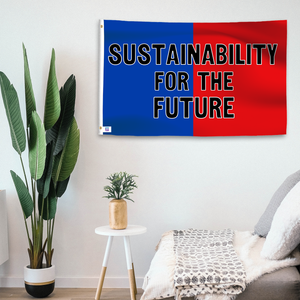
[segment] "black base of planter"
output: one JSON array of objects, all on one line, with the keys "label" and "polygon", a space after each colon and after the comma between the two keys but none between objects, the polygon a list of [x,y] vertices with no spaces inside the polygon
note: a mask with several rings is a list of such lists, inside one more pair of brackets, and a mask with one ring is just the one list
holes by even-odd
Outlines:
[{"label": "black base of planter", "polygon": [[53,291],[55,286],[55,282],[52,283],[43,285],[32,285],[25,283],[25,287],[28,294],[36,298],[43,298],[49,296]]}]

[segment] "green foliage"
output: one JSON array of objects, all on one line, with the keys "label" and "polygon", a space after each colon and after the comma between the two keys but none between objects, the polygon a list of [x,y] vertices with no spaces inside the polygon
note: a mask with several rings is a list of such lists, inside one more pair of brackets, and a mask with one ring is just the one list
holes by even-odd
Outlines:
[{"label": "green foliage", "polygon": [[43,174],[45,166],[46,152],[46,145],[45,130],[41,120],[38,115],[36,111],[33,111],[30,124],[30,128],[29,151],[29,163],[30,171],[32,179],[36,180],[40,178]]},{"label": "green foliage", "polygon": [[51,220],[55,217],[57,205],[57,198],[53,184],[53,182],[51,182],[51,184],[48,197],[46,198],[44,198],[39,195],[39,200],[38,198],[39,203],[38,204],[40,215],[42,215],[43,219],[46,220]]},{"label": "green foliage", "polygon": [[129,194],[133,193],[134,188],[137,188],[136,182],[133,178],[139,176],[134,175],[130,175],[125,172],[118,172],[120,173],[115,173],[106,178],[110,181],[110,185],[104,187],[104,192],[105,190],[108,194],[103,198],[114,199],[125,199],[135,202],[130,198]]},{"label": "green foliage", "polygon": [[51,142],[47,144],[46,149],[46,158],[44,171],[42,177],[38,180],[37,181],[37,187],[38,193],[43,195],[43,198],[46,198],[48,195],[50,187],[52,171],[53,163],[54,156],[53,155],[54,147],[53,142]]},{"label": "green foliage", "polygon": [[52,53],[50,67],[48,78],[46,94],[45,106],[44,121],[44,125],[46,130],[50,129],[57,121],[60,115],[61,108],[60,105],[60,98],[55,69],[55,52],[53,48]]},{"label": "green foliage", "polygon": [[63,148],[65,144],[67,135],[68,135],[70,126],[73,120],[74,112],[75,101],[76,91],[76,84],[75,77],[71,75],[66,82],[64,86],[60,89],[61,109],[61,114],[59,119],[53,127],[53,131],[57,132],[56,140],[57,140],[54,152],[54,155],[57,155]]},{"label": "green foliage", "polygon": [[70,177],[70,175],[68,178],[63,181],[58,181],[57,184],[56,189],[56,193],[57,197],[61,197],[64,193],[66,190]]},{"label": "green foliage", "polygon": [[[25,94],[27,123],[27,141],[29,149],[29,168],[31,176],[31,189],[29,187],[21,153],[26,149],[26,136],[20,109],[18,94],[4,73],[0,71],[0,84],[2,96],[10,129],[11,137],[13,146],[20,156],[23,172],[26,184],[15,172],[11,171],[11,175],[16,189],[23,213],[29,246],[28,250],[31,268],[41,268],[44,256],[46,259],[46,266],[51,266],[53,252],[52,245],[55,217],[57,206],[57,201],[65,192],[72,172],[76,164],[79,150],[80,133],[74,115],[76,87],[75,78],[72,74],[59,92],[55,70],[55,53],[52,49],[51,60],[47,86],[43,124],[36,110],[36,105],[30,76],[28,60],[26,50],[23,44]],[[46,225],[47,236],[43,242],[44,221]]]},{"label": "green foliage", "polygon": [[32,214],[33,210],[33,201],[31,196],[26,186],[22,180],[14,171],[10,171],[18,196],[24,215],[26,219]]},{"label": "green foliage", "polygon": [[24,126],[22,120],[20,109],[18,96],[16,91],[14,87],[4,73],[0,71],[0,80],[1,90],[3,101],[5,107],[7,118],[9,124],[13,148],[17,151],[19,155],[25,150],[26,144],[26,139]]},{"label": "green foliage", "polygon": [[36,111],[36,106],[34,94],[31,80],[28,62],[26,50],[24,45],[23,43],[23,47],[24,67],[24,72],[25,92],[26,109],[27,121],[27,128],[29,127],[31,119],[32,113],[34,111]]},{"label": "green foliage", "polygon": [[66,139],[65,146],[59,154],[55,156],[53,169],[52,178],[55,184],[59,181],[64,181],[69,177],[73,170],[75,166],[77,159],[79,151],[79,144],[80,136],[78,126],[76,121],[74,117],[73,117]]}]

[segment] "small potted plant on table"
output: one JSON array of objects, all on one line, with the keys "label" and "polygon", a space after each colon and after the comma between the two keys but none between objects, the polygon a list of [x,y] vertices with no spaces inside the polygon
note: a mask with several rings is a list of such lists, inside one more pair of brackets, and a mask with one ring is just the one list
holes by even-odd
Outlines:
[{"label": "small potted plant on table", "polygon": [[110,185],[104,187],[104,189],[108,194],[104,198],[112,199],[109,204],[109,226],[113,229],[119,230],[127,228],[128,223],[127,218],[127,203],[124,199],[134,202],[129,195],[133,193],[134,188],[137,188],[136,181],[135,183],[134,177],[138,177],[135,175],[131,175],[124,172],[118,172],[120,173],[115,173],[106,178],[110,181]]}]

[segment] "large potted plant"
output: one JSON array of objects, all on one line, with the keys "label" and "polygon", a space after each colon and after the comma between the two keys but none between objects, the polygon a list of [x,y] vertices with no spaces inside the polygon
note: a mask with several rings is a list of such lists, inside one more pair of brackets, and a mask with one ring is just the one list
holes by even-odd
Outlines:
[{"label": "large potted plant", "polygon": [[138,177],[135,175],[131,175],[124,172],[118,172],[120,173],[115,173],[106,178],[110,181],[110,185],[103,187],[107,194],[104,198],[112,199],[109,204],[109,226],[113,229],[119,230],[127,228],[128,223],[127,212],[127,203],[124,199],[134,202],[131,198],[129,194],[133,193],[134,188],[137,188],[137,185],[133,177]]},{"label": "large potted plant", "polygon": [[[75,76],[71,75],[59,91],[55,69],[55,52],[53,48],[51,59],[46,92],[44,115],[44,121],[42,122],[36,110],[36,104],[32,86],[26,50],[23,44],[26,114],[27,118],[25,128],[21,115],[17,92],[4,73],[0,71],[0,83],[2,96],[10,129],[11,138],[13,147],[19,155],[23,172],[23,179],[12,170],[11,175],[16,189],[23,213],[28,243],[29,265],[24,267],[24,279],[27,292],[36,297],[46,297],[54,290],[55,268],[52,264],[53,250],[52,245],[57,201],[64,193],[77,160],[79,149],[80,133],[74,115],[76,88]],[[22,154],[25,150],[28,143],[29,167],[30,178],[27,177],[23,161]]]}]

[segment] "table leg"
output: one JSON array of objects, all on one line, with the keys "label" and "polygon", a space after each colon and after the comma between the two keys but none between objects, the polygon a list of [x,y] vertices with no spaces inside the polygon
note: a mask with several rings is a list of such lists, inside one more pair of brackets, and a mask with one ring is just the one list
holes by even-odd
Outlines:
[{"label": "table leg", "polygon": [[130,287],[131,300],[136,300],[136,286],[134,273],[132,259],[129,236],[124,236],[124,242],[125,250],[127,265],[128,273],[129,277]]},{"label": "table leg", "polygon": [[129,244],[131,255],[132,268],[133,272],[134,284],[135,294],[137,294],[137,290],[136,281],[134,267],[132,255],[131,246],[129,241]]},{"label": "table leg", "polygon": [[137,290],[136,281],[134,267],[133,262],[132,264],[133,276],[134,280],[134,284],[135,294],[137,294]]},{"label": "table leg", "polygon": [[108,239],[107,243],[104,257],[103,261],[102,268],[101,272],[97,289],[96,293],[95,300],[99,300],[101,295],[103,284],[107,267],[107,265],[111,248],[112,243],[113,239],[113,236],[109,236]]}]

